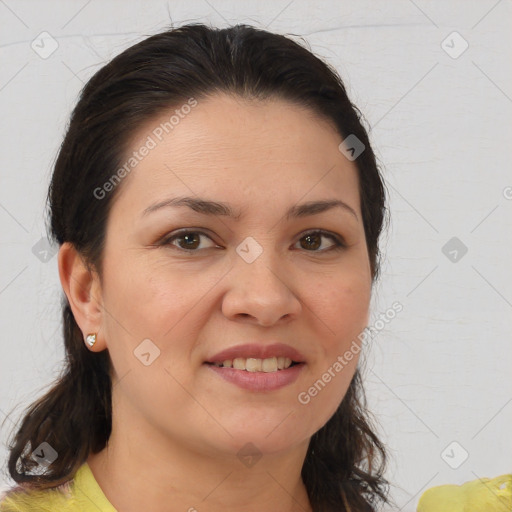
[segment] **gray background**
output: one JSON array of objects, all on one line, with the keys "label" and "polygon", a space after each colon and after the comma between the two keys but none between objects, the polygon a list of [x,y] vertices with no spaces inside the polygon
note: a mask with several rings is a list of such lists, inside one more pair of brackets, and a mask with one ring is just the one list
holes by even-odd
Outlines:
[{"label": "gray background", "polygon": [[[428,487],[512,473],[512,377],[511,310],[512,306],[511,231],[512,203],[511,147],[512,5],[509,0],[454,1],[394,0],[389,2],[276,0],[255,2],[190,0],[173,2],[153,1],[32,1],[0,0],[0,106],[1,110],[0,193],[0,310],[2,335],[0,349],[0,422],[6,418],[1,434],[0,460],[6,461],[5,440],[25,407],[48,388],[61,369],[63,350],[60,328],[60,286],[54,249],[45,246],[44,201],[51,168],[71,110],[84,83],[104,63],[135,42],[173,23],[199,21],[221,26],[243,21],[276,32],[304,36],[313,51],[333,65],[345,81],[351,98],[366,116],[389,190],[392,223],[383,240],[383,273],[373,298],[373,322],[397,300],[404,308],[366,348],[366,382],[369,404],[378,419],[381,436],[390,450],[391,462],[387,477],[393,482],[392,495],[403,511],[414,511],[420,494]],[[4,465],[0,480],[0,490],[9,482]],[[46,31],[54,38],[42,40]]]}]

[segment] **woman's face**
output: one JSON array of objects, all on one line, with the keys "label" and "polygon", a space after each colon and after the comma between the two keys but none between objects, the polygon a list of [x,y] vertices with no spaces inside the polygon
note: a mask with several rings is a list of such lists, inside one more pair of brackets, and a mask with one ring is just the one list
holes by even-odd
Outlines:
[{"label": "woman's face", "polygon": [[[282,100],[248,101],[220,94],[200,101],[169,128],[172,108],[139,129],[125,157],[138,160],[122,183],[108,219],[100,298],[104,315],[99,333],[106,343],[114,368],[114,413],[118,425],[130,425],[142,434],[159,432],[165,439],[209,454],[235,454],[250,442],[261,453],[274,453],[304,443],[328,421],[342,400],[355,371],[359,355],[359,335],[367,324],[371,287],[371,274],[360,207],[356,166],[337,149],[342,139],[332,126],[307,111]],[[340,201],[341,206],[303,208],[319,201]],[[235,359],[237,369],[211,365]],[[287,369],[275,369],[287,362],[285,356],[299,363]],[[185,197],[191,198],[172,205],[171,201]],[[322,229],[326,234],[307,234]]]}]

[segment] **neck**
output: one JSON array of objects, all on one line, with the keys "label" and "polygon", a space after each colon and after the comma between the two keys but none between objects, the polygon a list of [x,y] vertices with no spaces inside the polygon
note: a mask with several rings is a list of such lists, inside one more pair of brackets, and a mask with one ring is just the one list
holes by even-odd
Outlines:
[{"label": "neck", "polygon": [[124,421],[120,426],[113,417],[112,431],[107,447],[97,454],[90,455],[87,461],[94,476],[107,498],[119,512],[138,512],[145,509],[154,512],[249,512],[275,510],[286,512],[312,512],[304,483],[301,477],[301,471],[309,440],[282,453],[265,454],[258,459],[241,459],[235,455],[206,450],[202,447],[186,444],[183,440],[175,442],[156,429],[149,431],[148,426]]}]

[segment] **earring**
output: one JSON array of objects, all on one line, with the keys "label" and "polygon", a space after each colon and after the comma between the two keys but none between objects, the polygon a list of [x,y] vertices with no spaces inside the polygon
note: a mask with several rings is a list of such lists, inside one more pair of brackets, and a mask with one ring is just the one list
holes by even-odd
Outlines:
[{"label": "earring", "polygon": [[96,341],[96,333],[90,333],[92,334],[88,334],[86,338],[86,343],[92,348]]}]

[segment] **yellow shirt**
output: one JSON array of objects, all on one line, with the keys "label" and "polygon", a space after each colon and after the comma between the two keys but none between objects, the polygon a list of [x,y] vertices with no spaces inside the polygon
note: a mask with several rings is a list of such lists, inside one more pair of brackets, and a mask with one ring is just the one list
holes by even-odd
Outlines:
[{"label": "yellow shirt", "polygon": [[[83,463],[72,479],[58,487],[41,491],[20,492],[19,487],[12,489],[0,497],[0,512],[117,512],[113,505],[108,501],[95,479],[87,463]],[[417,512],[493,512],[512,510],[512,474],[506,474],[491,480],[487,478],[480,479],[468,482],[461,486],[447,485],[430,488],[422,495],[418,505]]]},{"label": "yellow shirt", "polygon": [[86,461],[77,471],[73,478],[57,487],[40,491],[31,490],[24,491],[18,486],[0,495],[0,512],[31,512],[35,511],[42,512],[117,512],[111,503],[107,500]]},{"label": "yellow shirt", "polygon": [[505,512],[512,511],[512,474],[505,474],[491,479],[484,477],[458,485],[442,485],[430,488],[424,492],[419,501],[416,512]]}]

